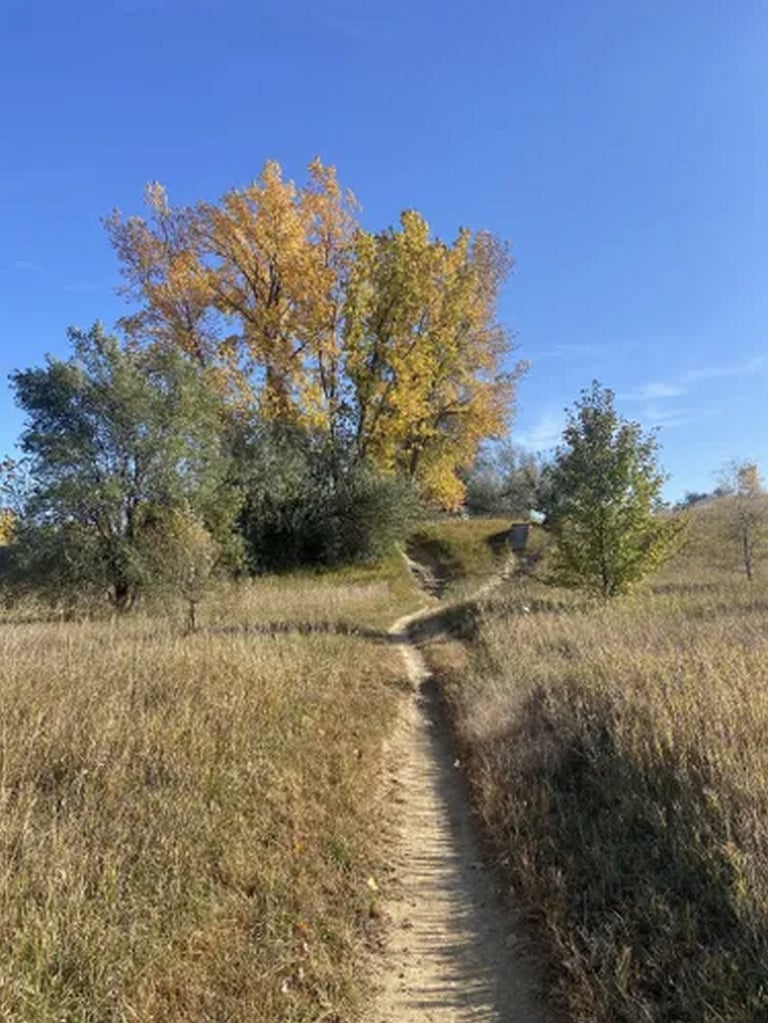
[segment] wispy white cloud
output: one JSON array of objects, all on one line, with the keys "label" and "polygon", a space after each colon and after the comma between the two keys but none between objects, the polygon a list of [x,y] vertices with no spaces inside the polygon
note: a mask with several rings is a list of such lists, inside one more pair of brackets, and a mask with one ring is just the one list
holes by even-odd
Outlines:
[{"label": "wispy white cloud", "polygon": [[[768,359],[763,356],[756,356],[738,363],[695,367],[682,374],[679,378],[667,381],[652,381],[639,385],[618,396],[622,399],[633,401],[656,401],[681,397],[689,393],[698,381],[717,380],[744,376],[760,372],[768,367]],[[661,417],[656,418],[661,422]]]},{"label": "wispy white cloud", "polygon": [[719,379],[747,375],[760,371],[768,367],[768,359],[764,356],[757,356],[740,363],[724,364],[717,366],[707,366],[695,368],[688,371],[686,378],[691,381],[700,380]]},{"label": "wispy white cloud", "polygon": [[593,358],[603,355],[606,350],[604,345],[593,343],[565,343],[559,343],[532,354],[532,358]]},{"label": "wispy white cloud", "polygon": [[645,426],[671,428],[690,425],[700,419],[707,414],[704,410],[688,408],[663,407],[651,404],[642,410],[639,417]]},{"label": "wispy white cloud", "polygon": [[24,272],[32,271],[36,272],[41,271],[44,269],[41,263],[31,260],[21,259],[15,259],[12,264],[15,269]]},{"label": "wispy white cloud", "polygon": [[552,448],[560,444],[564,421],[563,414],[550,409],[544,411],[536,421],[526,430],[515,434],[513,438],[518,445],[533,451],[544,451]]},{"label": "wispy white cloud", "polygon": [[638,386],[618,397],[629,400],[649,401],[679,397],[686,394],[686,388],[681,384],[671,382],[655,381]]}]

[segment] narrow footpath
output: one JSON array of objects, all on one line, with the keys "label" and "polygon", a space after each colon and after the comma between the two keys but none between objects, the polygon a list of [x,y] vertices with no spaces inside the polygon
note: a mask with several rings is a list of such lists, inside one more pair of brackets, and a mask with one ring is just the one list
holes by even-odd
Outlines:
[{"label": "narrow footpath", "polygon": [[534,996],[535,974],[519,947],[511,911],[505,907],[495,874],[484,862],[472,819],[463,777],[454,760],[437,693],[419,649],[410,637],[410,626],[419,614],[398,620],[389,632],[403,657],[413,689],[390,747],[390,797],[396,809],[392,864],[395,895],[385,906],[388,923],[387,946],[379,980],[379,995],[370,1016],[371,1023],[456,1023],[470,1020],[491,1023],[549,1023]]}]

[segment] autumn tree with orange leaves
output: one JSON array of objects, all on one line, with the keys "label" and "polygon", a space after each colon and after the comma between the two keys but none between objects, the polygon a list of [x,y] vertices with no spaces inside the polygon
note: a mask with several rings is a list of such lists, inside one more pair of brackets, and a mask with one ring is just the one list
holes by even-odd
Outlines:
[{"label": "autumn tree with orange leaves", "polygon": [[505,433],[521,363],[505,374],[501,365],[513,346],[496,316],[497,294],[512,265],[507,248],[488,233],[462,230],[451,245],[432,238],[427,222],[415,210],[403,213],[399,228],[372,235],[359,228],[355,197],[339,185],[334,169],[315,160],[309,166],[309,182],[302,188],[284,179],[278,163],[268,161],[259,177],[246,188],[229,190],[219,202],[172,208],[161,185],[146,189],[147,217],[112,215],[106,223],[125,278],[125,292],[138,306],[121,324],[135,343],[177,346],[197,361],[238,408],[256,411],[260,418],[325,432],[333,443],[349,443],[356,457],[386,474],[401,473],[416,479],[427,496],[450,508],[460,505],[464,491],[457,472],[472,463],[481,439]]}]

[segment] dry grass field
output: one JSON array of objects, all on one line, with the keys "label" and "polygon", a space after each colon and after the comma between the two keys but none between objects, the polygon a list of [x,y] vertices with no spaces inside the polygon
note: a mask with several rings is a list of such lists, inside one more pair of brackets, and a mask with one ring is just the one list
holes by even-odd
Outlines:
[{"label": "dry grass field", "polygon": [[[367,994],[364,959],[380,935],[375,876],[381,864],[380,750],[396,716],[403,680],[401,663],[381,632],[395,617],[424,603],[399,559],[378,568],[265,580],[216,590],[200,607],[198,633],[184,635],[184,608],[150,608],[122,619],[84,622],[35,621],[32,608],[18,606],[0,616],[0,1018],[15,1023],[273,1023],[336,1023],[357,1017]],[[478,813],[545,963],[551,998],[577,1023],[763,1023],[768,1011],[768,583],[747,581],[701,543],[694,543],[644,590],[605,605],[519,573],[458,622],[465,642],[427,638],[426,652],[446,696]],[[498,562],[487,539],[498,530],[488,523],[435,525],[432,539],[463,564],[454,580],[475,580]]]},{"label": "dry grass field", "polygon": [[[379,863],[379,830],[374,800],[382,739],[390,728],[402,683],[402,667],[394,651],[371,634],[325,631],[328,625],[388,622],[401,611],[407,582],[393,569],[390,577],[267,580],[219,593],[201,608],[202,630],[184,637],[179,618],[146,612],[118,621],[24,623],[17,609],[0,626],[0,1018],[11,1023],[122,1023],[126,1021],[327,1021],[349,1018],[365,992],[359,962],[376,930],[369,881]],[[292,631],[299,622],[315,622],[314,631]]]},{"label": "dry grass field", "polygon": [[523,577],[512,581],[482,614],[472,643],[433,644],[428,653],[444,687],[468,767],[476,808],[549,966],[549,991],[571,1019],[585,1023],[755,1023],[768,1019],[768,586],[708,565],[690,552],[669,566],[646,591],[605,605],[586,601]]}]

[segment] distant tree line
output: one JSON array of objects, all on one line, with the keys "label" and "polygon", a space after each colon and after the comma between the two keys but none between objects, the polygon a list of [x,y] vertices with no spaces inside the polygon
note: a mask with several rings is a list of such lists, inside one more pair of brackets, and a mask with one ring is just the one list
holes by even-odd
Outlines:
[{"label": "distant tree line", "polygon": [[[186,597],[192,615],[209,579],[216,574],[237,575],[378,559],[406,536],[424,512],[424,494],[413,477],[403,472],[385,473],[357,455],[353,440],[320,427],[261,415],[258,408],[234,407],[204,367],[173,346],[123,344],[97,324],[89,331],[70,331],[71,357],[12,374],[11,381],[27,422],[21,438],[24,466],[0,465],[0,492],[5,493],[4,538],[12,553],[10,578],[22,589],[73,604],[107,598],[117,611],[129,610],[143,593],[172,590]],[[527,518],[536,512],[554,539],[549,565],[554,579],[610,597],[631,587],[674,550],[681,531],[681,519],[658,513],[664,476],[657,467],[657,440],[615,413],[612,392],[595,383],[570,410],[561,445],[549,460],[506,446],[481,454],[463,478],[467,509],[474,514]],[[720,488],[734,497],[731,525],[738,534],[749,578],[762,533],[765,505],[754,500],[761,491],[755,467],[738,466]]]},{"label": "distant tree line", "polygon": [[466,490],[464,505],[469,515],[484,516],[505,516],[527,520],[533,512],[542,512],[547,505],[549,484],[552,468],[551,461],[541,454],[528,451],[507,442],[481,450],[472,468],[462,476]]}]

